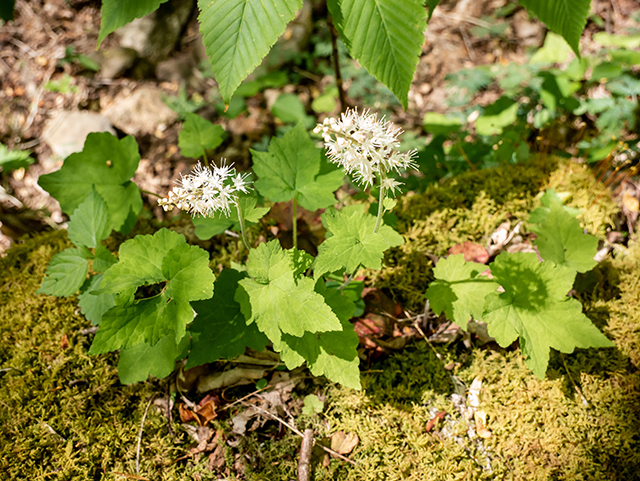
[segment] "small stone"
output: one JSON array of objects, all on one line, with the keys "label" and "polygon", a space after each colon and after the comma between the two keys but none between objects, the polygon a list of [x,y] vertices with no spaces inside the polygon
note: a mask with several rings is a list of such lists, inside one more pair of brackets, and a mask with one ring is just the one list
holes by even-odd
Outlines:
[{"label": "small stone", "polygon": [[157,127],[163,124],[170,125],[177,119],[177,114],[164,103],[161,90],[153,87],[142,87],[132,92],[123,91],[118,94],[111,104],[103,113],[117,128],[130,135],[136,136],[155,133]]},{"label": "small stone", "polygon": [[87,111],[61,111],[58,115],[47,120],[42,135],[55,155],[61,158],[65,158],[72,154],[83,150],[84,143],[89,133],[94,132],[109,132],[115,135],[116,133],[111,123],[108,118],[98,113]]}]

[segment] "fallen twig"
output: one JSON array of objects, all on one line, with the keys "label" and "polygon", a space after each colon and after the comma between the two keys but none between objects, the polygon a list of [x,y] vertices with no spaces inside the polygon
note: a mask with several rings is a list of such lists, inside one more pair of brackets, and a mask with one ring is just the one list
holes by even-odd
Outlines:
[{"label": "fallen twig", "polygon": [[149,400],[143,415],[139,432],[136,451],[136,473],[139,474],[139,463],[141,443],[144,425],[148,411],[156,395],[155,392]]},{"label": "fallen twig", "polygon": [[298,481],[308,481],[310,474],[310,461],[312,449],[314,442],[314,434],[312,429],[305,429],[300,450],[300,458],[298,468]]},{"label": "fallen twig", "polygon": [[[258,410],[287,427],[296,434],[301,437],[304,437],[304,434],[292,425],[288,423],[279,417],[255,405],[251,405],[254,409]],[[319,445],[322,449],[328,453],[353,465],[357,465],[356,461],[352,460],[333,450],[320,444]]]}]

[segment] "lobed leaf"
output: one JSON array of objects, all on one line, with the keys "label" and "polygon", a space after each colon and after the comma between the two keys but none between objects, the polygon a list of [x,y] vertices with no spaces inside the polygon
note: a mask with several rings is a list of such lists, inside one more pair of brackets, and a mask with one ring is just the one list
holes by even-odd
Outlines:
[{"label": "lobed leaf", "polygon": [[485,265],[472,262],[464,262],[464,254],[452,255],[445,259],[440,259],[434,270],[435,279],[429,286],[425,295],[430,303],[430,307],[437,313],[445,312],[447,317],[464,329],[468,328],[467,323],[470,317],[476,320],[482,320],[485,299],[488,294],[496,292],[498,284],[487,277],[479,276],[489,268]]},{"label": "lobed leaf", "polygon": [[368,72],[385,85],[396,95],[406,110],[408,102],[408,93],[421,52],[421,48],[425,41],[424,36],[427,13],[422,0],[341,0],[339,4],[340,15],[333,13],[337,10],[334,6],[332,13],[337,27],[349,49],[350,53]]},{"label": "lobed leaf", "polygon": [[532,225],[531,229],[537,236],[536,245],[541,256],[544,260],[552,262],[559,266],[568,267],[578,272],[585,272],[593,268],[598,263],[593,259],[597,251],[598,241],[596,237],[584,233],[577,219],[567,212],[559,202],[555,201],[551,206],[544,222]]},{"label": "lobed leaf", "polygon": [[[283,333],[299,337],[308,332],[314,333],[341,329],[340,321],[325,302],[323,297],[315,292],[313,279],[305,277],[294,277],[295,272],[300,270],[300,265],[294,266],[292,256],[281,248],[277,240],[261,245],[250,251],[247,263],[247,270],[251,278],[240,279],[239,284],[242,289],[238,289],[235,299],[240,303],[249,323],[256,321],[258,328],[278,347]],[[300,259],[304,266],[304,256]]]},{"label": "lobed leaf", "polygon": [[391,247],[399,246],[404,242],[402,237],[389,226],[382,225],[377,233],[373,233],[377,218],[363,212],[362,206],[348,206],[339,211],[335,210],[329,210],[322,215],[322,222],[326,226],[329,235],[320,246],[314,265],[314,275],[317,279],[325,273],[337,271],[344,268],[348,272],[353,272],[361,265],[369,268],[380,269],[384,252]]},{"label": "lobed leaf", "polygon": [[521,349],[529,367],[541,380],[545,375],[549,358],[549,349],[553,348],[565,353],[572,353],[574,348],[609,347],[613,345],[591,322],[582,312],[580,302],[565,296],[574,283],[575,271],[549,262],[539,263],[535,253],[501,253],[492,265],[492,273],[496,281],[504,288],[505,292],[500,294],[494,293],[487,296],[483,320],[488,323],[489,334],[494,337],[500,346],[507,347],[519,337]]},{"label": "lobed leaf", "polygon": [[232,269],[224,269],[218,277],[215,283],[213,299],[197,301],[192,304],[197,314],[189,329],[193,339],[193,345],[191,349],[186,367],[188,369],[192,367],[219,360],[220,358],[231,359],[244,353],[247,347],[261,352],[268,343],[267,337],[259,331],[255,323],[247,325],[246,319],[241,312],[240,304],[233,299],[238,286],[238,281],[246,277],[246,273],[242,273]]},{"label": "lobed leaf", "polygon": [[[89,352],[96,354],[145,343],[152,346],[165,336],[173,334],[177,341],[183,337],[188,323],[192,321],[194,316],[190,301],[207,299],[212,296],[214,275],[208,266],[209,257],[207,252],[195,246],[189,246],[182,235],[162,228],[154,235],[139,236],[126,242],[120,247],[120,261],[105,272],[99,290],[93,291],[93,295],[108,294],[117,294],[118,304],[103,314],[101,324]],[[146,285],[157,285],[161,293],[134,301],[133,296],[137,288]]]},{"label": "lobed leaf", "polygon": [[215,125],[209,121],[194,113],[187,113],[185,123],[184,121],[183,129],[179,134],[179,140],[178,144],[181,150],[181,155],[192,158],[197,159],[204,156],[207,150],[212,150],[218,147],[222,143],[223,139],[224,129],[219,125]]},{"label": "lobed leaf", "polygon": [[128,136],[120,140],[109,133],[89,133],[82,152],[73,154],[68,157],[60,170],[40,177],[38,181],[39,185],[57,199],[63,212],[71,215],[94,189],[104,199],[108,206],[110,222],[109,230],[123,231],[131,227],[129,224],[131,220],[135,220],[142,207],[142,199],[137,185],[129,180],[134,176],[140,160],[137,143],[133,137]]},{"label": "lobed leaf", "polygon": [[325,169],[321,172],[323,160],[322,152],[315,145],[302,124],[298,124],[281,138],[272,138],[267,152],[252,151],[253,161],[253,169],[259,178],[254,184],[259,193],[274,202],[285,202],[291,200],[295,197],[303,208],[313,211],[333,205],[336,201],[333,193],[342,185],[344,176],[341,170],[331,168],[325,164]]},{"label": "lobed leaf", "polygon": [[361,389],[359,363],[357,348],[359,341],[353,326],[349,321],[356,305],[348,299],[337,289],[327,289],[323,280],[316,283],[316,291],[323,296],[325,301],[340,320],[342,329],[318,334],[307,333],[299,337],[283,334],[281,344],[275,348],[280,351],[282,359],[289,369],[293,369],[306,361],[309,368],[314,376],[326,376],[330,380],[355,389]]},{"label": "lobed leaf", "polygon": [[224,102],[228,105],[234,92],[240,84],[261,62],[279,37],[284,33],[287,23],[294,18],[296,11],[302,7],[302,0],[198,0],[200,26],[206,51],[216,76]]}]

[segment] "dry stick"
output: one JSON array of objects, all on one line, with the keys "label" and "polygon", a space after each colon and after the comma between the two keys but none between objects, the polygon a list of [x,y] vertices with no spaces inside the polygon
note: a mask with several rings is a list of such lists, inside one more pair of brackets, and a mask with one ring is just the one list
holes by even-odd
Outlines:
[{"label": "dry stick", "polygon": [[340,110],[343,111],[347,108],[346,93],[345,95],[341,74],[339,62],[339,58],[337,44],[337,31],[333,23],[333,19],[330,17],[328,17],[328,24],[330,33],[332,48],[332,54],[336,79],[336,84],[338,89],[340,102]]},{"label": "dry stick", "polygon": [[314,442],[314,434],[312,429],[305,429],[300,450],[300,458],[298,468],[298,481],[309,481],[310,473],[310,461],[312,449]]},{"label": "dry stick", "polygon": [[462,26],[458,27],[462,37],[464,45],[470,60],[473,62],[477,61],[476,60],[475,55],[466,33]]},{"label": "dry stick", "polygon": [[[288,423],[279,417],[255,405],[252,405],[253,408],[261,412],[284,425],[300,437],[304,437],[304,434],[292,425]],[[323,445],[319,445],[323,450],[353,465],[357,465],[356,461],[352,460],[333,450]]]},{"label": "dry stick", "polygon": [[578,394],[580,396],[585,407],[588,407],[589,405],[587,400],[575,382],[570,372],[568,367],[564,356],[562,352],[560,352],[566,371],[570,380],[573,385],[574,388]]},{"label": "dry stick", "polygon": [[151,404],[157,394],[154,393],[149,400],[143,415],[139,432],[136,451],[136,473],[139,474],[139,460],[140,456],[141,440],[143,432],[143,429],[147,414]]}]

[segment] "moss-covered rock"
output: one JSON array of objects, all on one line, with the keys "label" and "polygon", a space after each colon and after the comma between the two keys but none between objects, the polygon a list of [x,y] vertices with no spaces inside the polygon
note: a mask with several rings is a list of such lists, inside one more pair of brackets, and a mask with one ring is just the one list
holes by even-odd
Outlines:
[{"label": "moss-covered rock", "polygon": [[[614,257],[580,279],[576,289],[587,314],[617,346],[611,349],[581,350],[569,355],[552,354],[546,380],[537,379],[525,366],[520,351],[457,346],[437,346],[444,363],[430,346],[418,341],[393,356],[368,366],[363,372],[363,392],[327,384],[321,389],[326,398],[322,414],[297,418],[297,428],[314,427],[319,442],[328,443],[330,434],[342,430],[358,434],[359,442],[350,455],[356,466],[334,459],[326,462],[322,450],[314,450],[312,480],[575,479],[627,480],[640,478],[640,371],[640,245],[616,248]],[[136,479],[136,448],[142,415],[151,396],[165,391],[158,381],[121,386],[116,373],[117,354],[87,356],[91,336],[82,332],[91,325],[77,310],[77,300],[35,295],[51,256],[69,246],[65,233],[56,232],[18,242],[0,262],[0,440],[0,478],[40,480]],[[500,222],[525,220],[536,203],[535,196],[549,186],[571,194],[570,205],[583,209],[582,222],[590,232],[602,236],[616,208],[607,193],[582,166],[547,159],[538,165],[514,166],[466,174],[401,202],[396,212],[406,244],[388,255],[388,266],[375,280],[411,308],[420,308],[431,273],[430,253],[440,256],[453,244],[469,240],[483,243]],[[207,469],[207,458],[175,460],[185,455],[186,434],[174,423],[177,438],[169,432],[165,417],[154,407],[149,411],[142,438],[139,477],[156,480],[219,479],[217,474]],[[253,433],[242,438],[238,447],[226,447],[231,479],[286,480],[295,478],[300,439],[289,433],[282,437]],[[470,438],[468,429],[475,423],[463,415],[451,395],[463,396],[474,379],[483,379],[478,408],[486,413],[489,438]],[[234,246],[226,246],[212,267],[235,257]],[[427,432],[426,424],[444,411],[444,419]],[[450,360],[459,362],[451,372],[443,367]],[[571,380],[576,382],[588,405],[579,396]],[[121,239],[111,239],[113,249]]]}]

